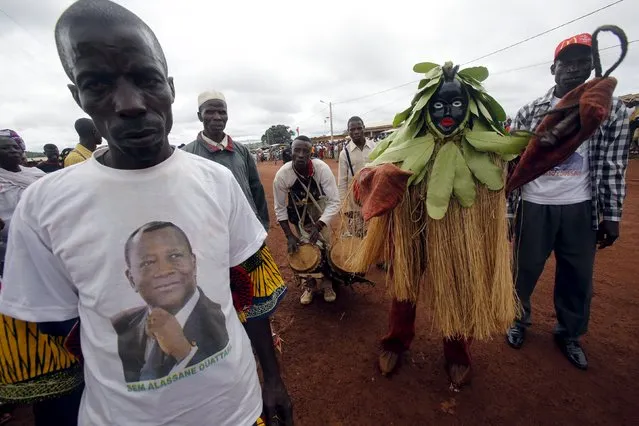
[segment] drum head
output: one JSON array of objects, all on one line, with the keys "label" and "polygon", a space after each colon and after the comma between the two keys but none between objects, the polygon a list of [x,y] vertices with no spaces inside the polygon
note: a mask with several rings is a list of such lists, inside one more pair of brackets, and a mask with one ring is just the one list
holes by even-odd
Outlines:
[{"label": "drum head", "polygon": [[299,245],[297,252],[288,255],[288,259],[291,269],[297,272],[310,272],[317,268],[321,261],[321,252],[318,246],[307,243]]},{"label": "drum head", "polygon": [[351,236],[349,237],[343,237],[332,246],[330,253],[330,260],[332,265],[341,272],[353,274],[364,274],[360,271],[352,271],[348,264],[349,257],[360,249],[360,247],[362,240],[357,237]]}]

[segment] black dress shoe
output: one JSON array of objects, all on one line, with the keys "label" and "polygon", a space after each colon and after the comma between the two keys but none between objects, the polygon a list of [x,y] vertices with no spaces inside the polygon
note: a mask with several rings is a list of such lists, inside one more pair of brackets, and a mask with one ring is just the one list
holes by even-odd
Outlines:
[{"label": "black dress shoe", "polygon": [[588,364],[586,356],[583,350],[578,341],[571,339],[566,339],[558,335],[555,335],[555,341],[561,351],[568,360],[576,367],[582,370],[587,370]]},{"label": "black dress shoe", "polygon": [[508,330],[507,335],[507,342],[512,348],[517,349],[521,348],[525,340],[526,329],[523,326],[515,324]]}]

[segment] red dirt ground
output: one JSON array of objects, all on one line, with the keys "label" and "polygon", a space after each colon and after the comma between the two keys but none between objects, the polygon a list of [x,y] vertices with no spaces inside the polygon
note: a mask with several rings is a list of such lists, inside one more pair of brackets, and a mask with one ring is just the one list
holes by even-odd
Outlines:
[{"label": "red dirt ground", "polygon": [[[551,333],[555,317],[552,299],[554,262],[551,258],[533,296],[534,324],[524,347],[518,351],[509,348],[502,337],[473,345],[474,377],[472,385],[456,395],[448,391],[440,338],[432,332],[426,313],[418,311],[417,334],[410,353],[398,373],[390,378],[382,377],[377,369],[378,339],[386,330],[389,299],[386,295],[382,273],[376,270],[368,276],[379,284],[375,287],[356,285],[354,290],[342,289],[335,304],[326,304],[319,296],[309,307],[299,305],[300,290],[293,284],[274,319],[283,339],[282,370],[294,404],[296,425],[300,426],[446,425],[639,425],[639,266],[637,245],[639,241],[639,160],[632,160],[628,172],[628,196],[625,204],[620,240],[611,248],[599,252],[596,260],[594,294],[589,332],[583,341],[590,365],[588,372],[578,371],[568,363],[554,346]],[[268,243],[286,279],[291,283],[291,272],[286,263],[286,243],[272,213],[272,180],[280,165],[261,163],[259,168],[271,208],[272,223]],[[25,409],[20,409],[22,421],[10,424],[30,425]],[[327,159],[329,165],[336,171],[336,161]]]}]

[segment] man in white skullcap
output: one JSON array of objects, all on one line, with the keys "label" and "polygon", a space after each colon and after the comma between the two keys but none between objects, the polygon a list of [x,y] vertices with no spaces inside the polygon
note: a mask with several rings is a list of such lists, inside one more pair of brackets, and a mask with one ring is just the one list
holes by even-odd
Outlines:
[{"label": "man in white skullcap", "polygon": [[203,125],[203,130],[198,133],[196,140],[186,145],[183,150],[216,162],[230,169],[234,175],[259,220],[268,232],[269,224],[269,215],[264,190],[260,180],[255,161],[249,150],[242,144],[234,141],[224,132],[228,118],[227,107],[225,96],[221,92],[214,90],[202,92],[198,97],[198,117]]}]

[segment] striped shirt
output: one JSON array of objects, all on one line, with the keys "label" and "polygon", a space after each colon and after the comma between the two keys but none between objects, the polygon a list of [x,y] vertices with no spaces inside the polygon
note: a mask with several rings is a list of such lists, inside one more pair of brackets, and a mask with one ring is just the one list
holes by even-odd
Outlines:
[{"label": "striped shirt", "polygon": [[[628,162],[628,155],[630,143],[629,122],[629,111],[618,97],[613,97],[610,115],[601,125],[589,140],[589,163],[591,184],[592,206],[592,226],[596,231],[600,220],[620,222],[622,213],[622,206],[626,193],[625,174]],[[521,108],[512,124],[512,129],[534,131],[543,119],[540,115],[551,109],[551,103],[554,93],[554,86],[543,96]],[[508,201],[508,217],[514,217],[515,211],[521,197],[521,190],[519,189],[510,194]]]}]

